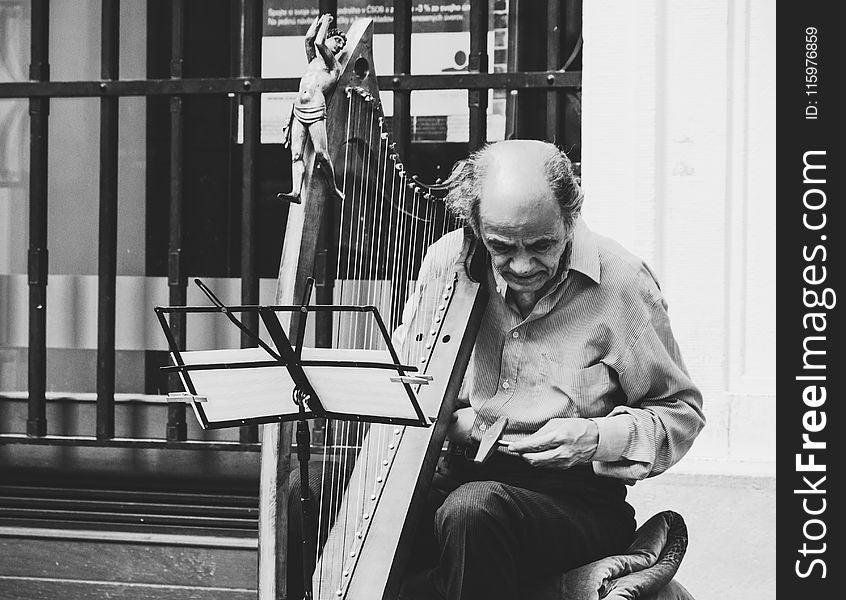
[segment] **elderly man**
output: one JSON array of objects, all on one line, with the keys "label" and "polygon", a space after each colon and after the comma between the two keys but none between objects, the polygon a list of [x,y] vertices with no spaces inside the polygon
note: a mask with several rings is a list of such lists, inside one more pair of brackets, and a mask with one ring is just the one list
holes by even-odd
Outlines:
[{"label": "elderly man", "polygon": [[[701,395],[689,377],[670,328],[666,303],[650,268],[618,244],[591,231],[579,217],[583,197],[567,157],[553,145],[535,141],[508,141],[488,146],[457,167],[446,203],[467,220],[491,257],[487,280],[491,294],[465,381],[463,404],[456,410],[449,434],[452,450],[438,467],[431,495],[432,512],[419,529],[414,563],[431,567],[407,579],[402,598],[516,599],[538,580],[625,549],[635,528],[634,511],[626,502],[626,483],[661,473],[684,456],[704,424]],[[463,235],[454,231],[430,247],[419,278],[423,282],[436,277],[462,253]],[[507,443],[482,466],[471,461],[484,431],[502,415],[509,419],[502,439]]]}]

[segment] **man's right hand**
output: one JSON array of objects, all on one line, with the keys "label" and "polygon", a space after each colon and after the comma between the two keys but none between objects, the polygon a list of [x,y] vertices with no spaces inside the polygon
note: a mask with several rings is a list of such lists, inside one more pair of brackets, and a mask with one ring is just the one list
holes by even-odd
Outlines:
[{"label": "man's right hand", "polygon": [[472,407],[469,406],[455,410],[452,415],[452,419],[447,432],[447,438],[452,442],[461,445],[468,445],[470,442],[470,437],[476,417],[476,413]]}]

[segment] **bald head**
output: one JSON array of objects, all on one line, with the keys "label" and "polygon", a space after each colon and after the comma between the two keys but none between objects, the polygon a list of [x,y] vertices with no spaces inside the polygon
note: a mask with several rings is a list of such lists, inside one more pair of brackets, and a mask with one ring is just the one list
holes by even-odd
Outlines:
[{"label": "bald head", "polygon": [[534,140],[508,140],[488,145],[457,164],[450,179],[451,186],[446,201],[452,211],[467,220],[478,234],[480,213],[489,209],[504,210],[510,207],[512,215],[516,218],[526,213],[540,211],[544,202],[553,202],[557,208],[556,213],[569,230],[578,215],[581,205],[581,192],[575,180],[571,163],[565,154],[552,144]]}]

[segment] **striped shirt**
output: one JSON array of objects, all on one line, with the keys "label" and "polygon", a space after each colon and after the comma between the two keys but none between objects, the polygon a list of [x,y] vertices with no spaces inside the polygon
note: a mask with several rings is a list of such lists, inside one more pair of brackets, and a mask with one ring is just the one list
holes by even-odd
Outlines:
[{"label": "striped shirt", "polygon": [[[552,417],[579,417],[593,419],[599,428],[599,444],[592,461],[595,473],[632,481],[664,472],[685,454],[704,425],[701,394],[690,379],[670,327],[665,301],[650,267],[613,241],[595,234],[579,219],[555,280],[525,319],[506,294],[507,284],[492,268],[487,272],[490,297],[458,402],[471,405],[476,414],[470,442],[478,443],[484,430],[503,414],[509,421],[502,439],[513,442],[536,431]],[[464,239],[460,230],[445,235],[429,248],[418,279],[418,287],[439,277],[459,257]]]}]

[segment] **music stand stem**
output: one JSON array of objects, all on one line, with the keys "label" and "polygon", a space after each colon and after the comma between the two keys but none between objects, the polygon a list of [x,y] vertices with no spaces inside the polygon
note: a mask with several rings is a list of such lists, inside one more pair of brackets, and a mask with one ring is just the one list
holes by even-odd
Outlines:
[{"label": "music stand stem", "polygon": [[[311,534],[313,519],[313,503],[309,483],[310,443],[310,432],[306,416],[305,405],[306,395],[297,388],[293,391],[294,400],[299,408],[299,416],[296,433],[297,451],[300,473],[300,489],[302,532],[303,591],[305,600],[312,600],[313,596],[312,572],[309,561],[310,557],[315,555]],[[316,532],[315,540],[320,533]]]}]

